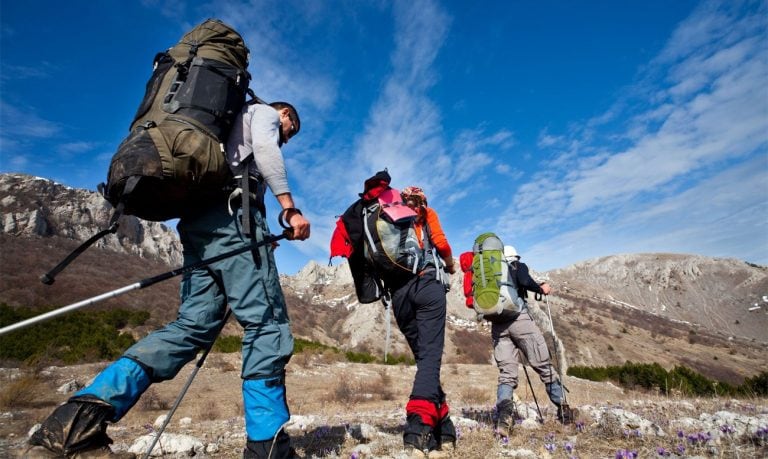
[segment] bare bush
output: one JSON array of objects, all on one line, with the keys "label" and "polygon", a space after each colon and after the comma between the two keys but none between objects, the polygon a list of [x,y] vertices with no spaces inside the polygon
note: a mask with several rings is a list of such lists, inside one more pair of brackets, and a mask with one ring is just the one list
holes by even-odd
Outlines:
[{"label": "bare bush", "polygon": [[205,365],[212,369],[216,369],[220,371],[225,373],[227,372],[238,371],[238,368],[228,360],[225,354],[212,353],[208,357]]},{"label": "bare bush", "polygon": [[157,392],[154,388],[150,387],[141,397],[139,401],[139,406],[143,411],[147,411],[168,410],[170,406],[170,402],[161,398]]},{"label": "bare bush", "polygon": [[206,399],[200,403],[197,407],[197,416],[202,419],[207,420],[215,420],[221,418],[221,412],[219,408],[218,400],[214,399]]}]

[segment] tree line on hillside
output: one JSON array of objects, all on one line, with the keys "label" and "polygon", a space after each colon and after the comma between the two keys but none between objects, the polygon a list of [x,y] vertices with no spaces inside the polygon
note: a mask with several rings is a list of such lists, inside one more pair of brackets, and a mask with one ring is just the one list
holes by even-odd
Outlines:
[{"label": "tree line on hillside", "polygon": [[611,381],[623,387],[634,389],[640,388],[660,392],[665,395],[680,394],[688,396],[768,396],[768,371],[764,371],[754,377],[746,378],[741,385],[735,386],[725,382],[712,380],[684,366],[676,366],[669,372],[657,363],[647,364],[628,361],[620,366],[595,367],[581,366],[573,366],[568,369],[567,374],[573,376],[594,381]]},{"label": "tree line on hillside", "polygon": [[[77,364],[115,359],[136,342],[131,334],[122,330],[128,327],[142,326],[151,317],[148,312],[141,310],[114,309],[103,311],[74,312],[0,337],[0,360],[7,362]],[[768,396],[768,370],[747,379],[738,386],[710,379],[684,366],[675,366],[670,372],[658,364],[634,363],[629,361],[622,365],[602,367],[574,366],[568,369],[569,375],[594,381],[611,381],[625,388],[657,391],[666,395],[679,394],[690,396]],[[334,347],[296,337],[294,353],[332,354],[336,359],[357,363],[385,363],[382,358],[367,352],[344,351]],[[41,314],[48,311],[25,307],[13,308],[5,304],[0,304],[0,328]],[[220,336],[214,344],[214,352],[239,352],[241,347],[241,336]],[[415,364],[411,355],[389,355],[386,364]]]}]

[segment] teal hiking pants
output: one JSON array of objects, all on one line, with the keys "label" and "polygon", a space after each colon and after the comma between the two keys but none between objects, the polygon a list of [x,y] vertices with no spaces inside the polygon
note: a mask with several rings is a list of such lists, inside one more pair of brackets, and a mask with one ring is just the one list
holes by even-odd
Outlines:
[{"label": "teal hiking pants", "polygon": [[[292,353],[293,343],[287,312],[271,245],[259,247],[261,266],[257,267],[252,252],[240,254],[185,274],[181,284],[181,304],[177,319],[163,328],[149,335],[127,350],[125,355],[150,368],[152,381],[156,382],[173,378],[183,366],[194,358],[199,350],[208,346],[215,338],[228,304],[244,331],[242,378],[257,379],[281,375]],[[251,241],[242,233],[239,218],[229,215],[224,205],[217,205],[199,216],[183,219],[177,224],[184,251],[184,264],[189,264],[239,248]],[[253,210],[257,240],[262,240],[270,231],[260,212]]]},{"label": "teal hiking pants", "polygon": [[[237,255],[185,274],[181,283],[181,303],[176,320],[145,337],[126,351],[120,365],[115,364],[104,371],[103,384],[83,389],[77,395],[93,395],[114,405],[120,416],[133,405],[150,383],[172,379],[184,365],[194,359],[200,350],[209,347],[216,337],[228,305],[244,330],[242,346],[242,378],[247,381],[261,381],[269,387],[278,386],[280,397],[270,394],[271,399],[263,402],[270,406],[274,405],[286,421],[288,414],[284,399],[284,369],[292,354],[294,344],[283,294],[271,246],[259,247],[260,267],[256,263],[251,252]],[[230,217],[225,204],[218,204],[194,217],[184,218],[177,224],[184,251],[184,261],[186,265],[236,249],[251,241],[242,231],[238,211]],[[257,240],[262,240],[270,231],[260,212],[254,209],[252,213]],[[125,358],[137,363],[146,374],[147,384],[130,384],[141,370],[125,363]]]}]

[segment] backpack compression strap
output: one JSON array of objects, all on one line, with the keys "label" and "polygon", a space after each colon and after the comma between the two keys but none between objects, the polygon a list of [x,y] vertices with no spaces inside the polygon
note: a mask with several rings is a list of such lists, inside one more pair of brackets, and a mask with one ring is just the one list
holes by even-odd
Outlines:
[{"label": "backpack compression strap", "polygon": [[[52,285],[55,281],[55,276],[68,266],[75,259],[94,243],[107,235],[116,233],[119,226],[118,221],[124,211],[124,199],[121,198],[111,217],[108,228],[99,232],[84,242],[74,250],[63,260],[48,272],[42,275],[40,279],[43,284]],[[130,176],[126,181],[124,189],[123,196],[129,196],[140,180],[140,176]],[[103,195],[103,184],[99,184],[99,188]]]}]

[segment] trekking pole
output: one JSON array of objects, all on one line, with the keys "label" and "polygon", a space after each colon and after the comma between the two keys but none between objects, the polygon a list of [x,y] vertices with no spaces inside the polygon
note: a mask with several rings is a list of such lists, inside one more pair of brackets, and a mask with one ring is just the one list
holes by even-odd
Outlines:
[{"label": "trekking pole", "polygon": [[133,284],[96,296],[40,315],[2,328],[0,328],[0,335],[41,322],[80,308],[94,304],[100,301],[118,296],[133,290],[142,289],[173,277],[180,275],[236,255],[252,250],[265,245],[273,243],[285,238],[291,234],[290,230],[286,230],[279,235],[269,235],[263,240],[256,242],[255,241],[238,249],[190,264],[165,273],[141,280]]},{"label": "trekking pole", "polygon": [[148,459],[153,449],[158,442],[161,436],[181,402],[195,377],[203,365],[208,355],[211,351],[217,338],[223,329],[232,313],[231,309],[228,308],[223,318],[221,326],[211,343],[199,359],[174,403],[162,424],[151,444],[142,459]]},{"label": "trekking pole", "polygon": [[543,416],[540,409],[534,390],[532,386],[531,380],[528,373],[526,365],[522,365],[531,391],[539,416],[539,422],[543,424],[544,423]]},{"label": "trekking pole", "polygon": [[[555,352],[555,360],[558,364],[553,366],[557,372],[560,379],[560,382],[563,388],[563,404],[567,406],[567,399],[566,394],[568,390],[565,385],[563,377],[562,370],[559,359],[559,348],[558,339],[555,333],[552,319],[550,306],[549,304],[548,295],[545,295],[545,300],[547,307],[548,316],[550,325],[550,329],[553,339],[553,344]],[[552,365],[551,361],[549,365]]]}]

